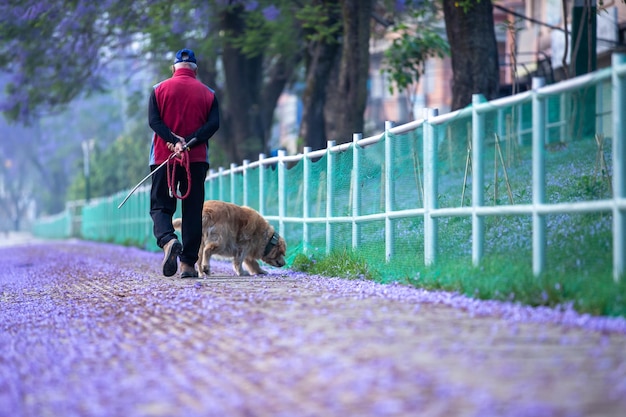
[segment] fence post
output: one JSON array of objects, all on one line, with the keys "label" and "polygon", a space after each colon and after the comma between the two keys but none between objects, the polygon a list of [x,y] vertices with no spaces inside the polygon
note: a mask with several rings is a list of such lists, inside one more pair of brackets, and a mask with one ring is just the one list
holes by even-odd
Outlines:
[{"label": "fence post", "polygon": [[436,209],[438,205],[437,197],[438,193],[437,164],[437,139],[434,125],[429,120],[438,115],[438,109],[425,108],[424,111],[423,138],[424,178],[424,260],[426,267],[435,264],[437,260],[438,232],[438,225],[437,220],[431,216],[431,210]]},{"label": "fence post", "polygon": [[532,88],[533,92],[532,101],[532,199],[534,208],[533,213],[533,275],[538,276],[544,271],[546,263],[546,224],[545,215],[541,214],[537,212],[537,207],[545,203],[545,164],[544,151],[546,131],[546,103],[545,99],[541,97],[537,90],[544,86],[546,80],[541,77],[533,77],[532,82]]},{"label": "fence post", "polygon": [[[63,232],[63,238],[72,237],[76,237],[81,235],[82,224],[84,224],[84,220],[83,211],[86,204],[82,203],[84,200],[79,201],[81,202],[67,202],[65,211],[67,220],[65,225],[65,229]],[[80,215],[78,214],[80,210]],[[77,219],[76,221],[73,219]]]},{"label": "fence post", "polygon": [[313,149],[310,147],[304,147],[303,152],[303,192],[303,250],[304,254],[307,254],[309,250],[310,235],[309,224],[310,212],[309,189],[311,173],[311,161],[307,154]]},{"label": "fence post", "polygon": [[231,163],[230,166],[230,202],[236,204],[236,189],[235,185],[236,181],[235,174],[236,163]]},{"label": "fence post", "polygon": [[333,243],[332,230],[333,229],[332,224],[329,220],[333,217],[333,205],[332,203],[334,199],[333,185],[334,177],[333,173],[334,167],[334,155],[330,148],[335,147],[336,141],[327,141],[327,152],[326,193],[326,254],[329,254],[332,250]]},{"label": "fence post", "polygon": [[260,152],[258,162],[259,160],[259,210],[258,210],[261,215],[265,215],[265,198],[264,194],[265,186],[265,166],[264,164],[265,154],[261,153]]},{"label": "fence post", "polygon": [[390,261],[394,253],[394,223],[389,215],[394,209],[394,182],[392,176],[393,170],[392,166],[393,152],[393,143],[390,137],[390,130],[394,125],[393,121],[385,121],[385,165],[384,169],[385,177],[384,185],[385,189],[385,256],[386,263]]},{"label": "fence post", "polygon": [[243,205],[248,206],[249,206],[249,200],[248,196],[249,190],[249,186],[248,182],[249,180],[249,176],[248,171],[250,162],[248,159],[244,159],[243,162],[243,186],[242,184],[243,190]]},{"label": "fence post", "polygon": [[570,92],[562,92],[559,97],[560,105],[560,120],[561,126],[560,128],[561,142],[565,142],[570,140],[570,110]]},{"label": "fence post", "polygon": [[[476,208],[484,205],[484,158],[485,126],[485,116],[477,110],[477,106],[481,103],[486,102],[485,96],[475,93],[472,97],[472,102],[473,106],[472,111],[472,207]],[[474,266],[478,266],[484,255],[484,217],[478,216],[474,210],[472,217],[472,261]]]},{"label": "fence post", "polygon": [[524,121],[523,112],[523,105],[519,104],[515,106],[517,110],[517,136],[518,146],[523,146],[523,131],[524,133],[523,124],[523,119]]},{"label": "fence post", "polygon": [[626,210],[618,206],[619,202],[626,198],[626,131],[623,120],[626,113],[626,54],[612,54],[612,63],[613,67],[612,80],[613,102],[613,157],[613,188],[614,192],[613,225],[613,275],[615,282],[619,281],[625,272],[626,254]]},{"label": "fence post", "polygon": [[352,181],[352,249],[355,250],[359,247],[361,236],[361,225],[357,220],[361,213],[361,198],[360,175],[360,147],[357,142],[362,139],[362,133],[353,133],[353,158]]},{"label": "fence post", "polygon": [[[209,181],[209,193],[210,199],[216,199],[215,192],[215,182],[216,182],[214,178],[211,178]],[[209,177],[211,177],[215,174],[215,170],[212,168],[210,168],[209,171]]]},{"label": "fence post", "polygon": [[595,134],[598,134],[604,137],[604,107],[603,98],[604,94],[603,89],[603,83],[598,83],[596,90],[596,98],[595,96],[596,104],[596,112],[595,117],[596,125]]},{"label": "fence post", "polygon": [[[152,222],[149,216],[142,216],[143,222],[143,231],[142,235],[146,237],[146,239],[152,237]],[[141,205],[142,209],[142,213],[149,213],[150,203],[150,193],[147,188],[145,191],[141,193],[142,199],[142,203]]]},{"label": "fence post", "polygon": [[282,149],[278,151],[278,162],[277,166],[278,172],[278,204],[279,226],[279,234],[283,236],[285,235],[284,219],[286,215],[286,189],[285,182],[286,172],[286,168],[284,159],[286,154],[286,151]]},{"label": "fence post", "polygon": [[218,198],[220,201],[224,201],[224,168],[220,166],[218,172],[218,185],[219,183],[218,190]]}]

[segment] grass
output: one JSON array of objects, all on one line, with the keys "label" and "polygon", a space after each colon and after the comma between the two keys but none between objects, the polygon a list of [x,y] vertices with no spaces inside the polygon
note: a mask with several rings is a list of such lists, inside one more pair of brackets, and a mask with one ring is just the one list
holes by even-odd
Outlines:
[{"label": "grass", "polygon": [[593,272],[569,272],[565,270],[550,270],[537,278],[533,275],[531,266],[524,262],[512,263],[508,256],[494,256],[486,258],[478,268],[465,261],[452,261],[436,267],[422,266],[414,276],[403,276],[393,279],[382,269],[368,263],[360,254],[348,251],[342,251],[318,256],[296,255],[291,266],[292,269],[312,274],[340,277],[350,279],[367,279],[382,283],[395,282],[425,289],[451,291],[479,299],[508,301],[533,306],[555,306],[569,304],[580,313],[587,313],[600,316],[626,316],[626,280],[615,283],[609,270]]},{"label": "grass", "polygon": [[[610,213],[590,213],[586,214],[555,214],[546,216],[547,232],[547,271],[536,278],[532,271],[532,226],[530,216],[489,217],[485,219],[485,256],[478,268],[471,264],[471,221],[467,218],[444,218],[440,220],[438,258],[434,268],[423,265],[423,243],[415,242],[423,233],[423,224],[419,218],[398,225],[396,249],[401,253],[389,263],[385,261],[380,239],[372,236],[370,249],[365,244],[355,252],[348,250],[334,251],[329,254],[296,255],[291,265],[293,269],[309,273],[350,278],[364,278],[384,283],[397,282],[425,289],[452,291],[479,299],[510,301],[532,306],[555,306],[569,304],[578,312],[601,316],[626,316],[626,277],[615,283],[612,274],[612,217]],[[594,171],[595,144],[588,140],[571,143],[555,152],[551,152],[545,157],[549,169],[546,187],[546,193],[549,203],[592,200],[611,197],[607,176],[597,175]],[[511,185],[517,202],[528,203],[531,197],[528,157],[512,170]],[[440,181],[441,198],[456,198],[459,188],[458,175],[454,178],[442,177]],[[489,188],[485,193],[485,201],[490,199]]]},{"label": "grass", "polygon": [[349,279],[367,279],[380,281],[381,277],[380,273],[368,267],[367,262],[356,253],[345,250],[332,252],[328,255],[319,257],[313,256],[309,257],[303,254],[297,254],[294,259],[291,266],[295,270],[315,274],[341,277]]}]

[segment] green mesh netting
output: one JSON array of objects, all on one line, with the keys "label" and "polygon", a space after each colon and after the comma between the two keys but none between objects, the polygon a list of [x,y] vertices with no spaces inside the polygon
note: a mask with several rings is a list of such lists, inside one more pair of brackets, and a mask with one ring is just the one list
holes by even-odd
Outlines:
[{"label": "green mesh netting", "polygon": [[[388,132],[378,141],[361,146],[352,144],[314,158],[303,157],[297,161],[289,160],[213,172],[206,182],[206,198],[245,204],[259,211],[282,233],[288,244],[288,260],[298,253],[314,255],[354,249],[360,257],[387,277],[413,276],[424,266],[425,230],[423,209],[425,196],[424,129],[417,125],[415,129],[396,134]],[[582,87],[545,97],[546,110],[545,143],[542,155],[545,161],[546,204],[610,198],[612,116],[610,79],[603,74]],[[483,111],[483,206],[532,204],[532,151],[533,114],[531,94],[524,99],[506,106],[492,106]],[[472,174],[477,165],[471,147],[475,116],[470,107],[434,125],[435,161],[437,184],[436,206],[441,209],[472,206]],[[82,209],[80,234],[82,238],[136,245],[156,251],[149,214],[149,190],[143,187],[120,210],[116,208],[127,192],[93,201]],[[530,261],[532,249],[532,221],[529,215],[492,215],[484,217],[484,255]],[[437,217],[437,263],[444,264],[461,260],[470,261],[472,256],[472,217],[464,215]],[[597,235],[610,234],[610,222],[603,213],[586,215],[551,215],[546,217],[548,246],[557,241],[572,238],[581,227],[598,227]],[[69,234],[68,218],[62,217],[49,222],[39,221],[34,232],[41,236]],[[581,122],[589,112],[596,115],[592,128]],[[586,242],[578,242],[574,254],[585,249]]]}]

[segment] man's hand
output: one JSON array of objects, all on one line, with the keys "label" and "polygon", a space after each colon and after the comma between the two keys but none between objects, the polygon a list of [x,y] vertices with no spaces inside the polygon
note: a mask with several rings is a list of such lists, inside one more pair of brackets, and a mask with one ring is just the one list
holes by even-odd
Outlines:
[{"label": "man's hand", "polygon": [[172,135],[176,137],[176,138],[180,141],[175,144],[169,143],[167,145],[169,150],[173,152],[178,153],[182,152],[186,144],[186,142],[184,138],[172,132]]}]

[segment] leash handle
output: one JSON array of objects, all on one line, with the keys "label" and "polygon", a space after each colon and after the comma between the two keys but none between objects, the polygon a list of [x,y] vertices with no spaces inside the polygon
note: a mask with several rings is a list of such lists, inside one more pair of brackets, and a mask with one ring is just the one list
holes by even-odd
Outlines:
[{"label": "leash handle", "polygon": [[190,140],[190,141],[186,143],[181,151],[174,154],[170,156],[170,159],[175,156],[179,156],[181,152],[187,151],[191,146],[197,142],[197,138],[195,137]]}]

